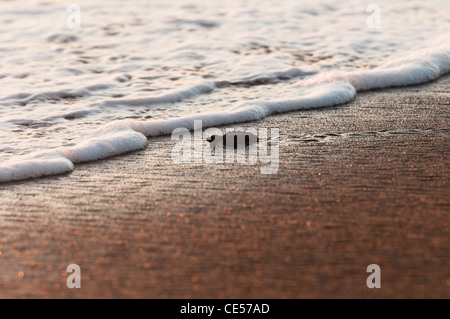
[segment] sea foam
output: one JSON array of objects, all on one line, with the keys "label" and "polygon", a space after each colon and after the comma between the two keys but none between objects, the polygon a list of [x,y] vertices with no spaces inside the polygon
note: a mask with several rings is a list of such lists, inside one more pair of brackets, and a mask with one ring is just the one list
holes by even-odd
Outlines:
[{"label": "sea foam", "polygon": [[73,163],[68,159],[60,155],[48,156],[42,155],[41,157],[31,158],[20,158],[0,165],[0,182],[4,182],[20,180],[58,174],[66,173],[72,171],[74,167]]},{"label": "sea foam", "polygon": [[298,83],[297,86],[302,87],[313,86],[329,82],[346,82],[351,83],[357,91],[362,91],[392,87],[398,87],[419,84],[431,81],[449,72],[450,72],[450,46],[446,44],[430,49],[422,50],[397,59],[371,70],[361,70],[344,73],[331,73],[314,77],[305,82]]}]

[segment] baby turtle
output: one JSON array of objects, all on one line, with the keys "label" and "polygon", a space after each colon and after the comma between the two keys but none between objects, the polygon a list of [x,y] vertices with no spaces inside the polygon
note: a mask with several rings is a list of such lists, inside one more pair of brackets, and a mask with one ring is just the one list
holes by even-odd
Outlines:
[{"label": "baby turtle", "polygon": [[251,133],[247,132],[242,132],[236,131],[238,132],[230,132],[223,135],[224,136],[213,135],[206,140],[211,143],[211,146],[215,146],[219,143],[227,147],[232,147],[236,148],[244,146],[248,146],[258,142],[259,140],[257,136]]}]

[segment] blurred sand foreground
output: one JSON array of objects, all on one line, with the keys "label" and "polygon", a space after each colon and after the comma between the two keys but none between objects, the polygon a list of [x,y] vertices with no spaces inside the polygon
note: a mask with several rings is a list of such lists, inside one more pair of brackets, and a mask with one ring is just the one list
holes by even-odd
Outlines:
[{"label": "blurred sand foreground", "polygon": [[[450,297],[450,220],[449,215],[450,75],[437,81],[421,86],[362,93],[351,103],[338,107],[285,114],[240,126],[280,127],[280,165],[277,175],[261,175],[259,167],[242,164],[173,164],[170,154],[174,142],[168,137],[152,139],[145,150],[99,162],[77,166],[74,172],[68,175],[0,185],[0,298],[52,297],[85,298],[127,297],[148,298],[345,298]],[[66,267],[73,262],[81,267],[81,289],[66,288]],[[368,289],[366,268],[370,263],[381,266],[381,289]],[[337,135],[323,138],[328,133]]]}]

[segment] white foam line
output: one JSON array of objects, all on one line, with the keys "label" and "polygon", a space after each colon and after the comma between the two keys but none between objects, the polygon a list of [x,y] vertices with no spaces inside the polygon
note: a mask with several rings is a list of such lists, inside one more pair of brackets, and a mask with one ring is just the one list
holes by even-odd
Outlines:
[{"label": "white foam line", "polygon": [[6,182],[34,178],[51,175],[55,175],[72,171],[74,168],[74,164],[70,160],[60,156],[53,156],[55,157],[32,158],[9,163],[5,163],[5,165],[0,166],[0,182]]},{"label": "white foam line", "polygon": [[187,87],[182,88],[177,90],[172,90],[166,93],[159,95],[145,98],[125,99],[121,99],[107,100],[100,103],[96,106],[103,107],[128,106],[146,106],[158,104],[171,103],[175,103],[183,101],[183,100],[195,97],[199,95],[211,92],[215,87],[214,83],[210,82],[206,82]]},{"label": "white foam line", "polygon": [[[194,127],[194,120],[202,120],[203,127],[209,127],[237,123],[259,120],[264,118],[272,114],[291,111],[337,105],[345,103],[353,99],[356,93],[354,88],[351,84],[343,82],[332,82],[307,90],[304,95],[296,99],[288,100],[261,102],[259,101],[243,103],[229,110],[222,111],[219,113],[206,113],[165,120],[152,120],[148,121],[126,120],[118,121],[124,123],[134,130],[148,137],[170,134],[174,129],[182,127],[192,130]],[[117,125],[116,123],[110,125]]]},{"label": "white foam line", "polygon": [[433,49],[423,50],[398,59],[371,70],[366,70],[343,73],[332,73],[324,75],[319,75],[304,82],[300,82],[295,86],[302,87],[307,87],[330,82],[348,82],[352,84],[358,92],[361,91],[394,87],[409,86],[428,82],[436,79],[450,71],[450,45],[446,44]]}]

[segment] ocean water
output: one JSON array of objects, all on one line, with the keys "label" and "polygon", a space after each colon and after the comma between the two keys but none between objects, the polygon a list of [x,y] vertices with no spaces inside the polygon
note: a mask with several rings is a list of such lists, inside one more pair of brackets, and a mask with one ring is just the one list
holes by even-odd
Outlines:
[{"label": "ocean water", "polygon": [[[13,0],[0,2],[0,182],[37,177],[71,171],[76,163],[100,159],[145,147],[151,141],[148,137],[171,133],[177,127],[193,128],[194,119],[202,119],[205,127],[257,120],[279,112],[338,105],[352,100],[359,91],[417,84],[432,80],[450,71],[450,0],[346,1],[317,0],[313,1],[232,0],[224,1],[176,0],[129,0],[65,1]],[[77,4],[80,12],[67,10],[71,4]],[[80,28],[70,28],[76,20],[79,16]],[[367,11],[375,4],[378,11]]]}]

